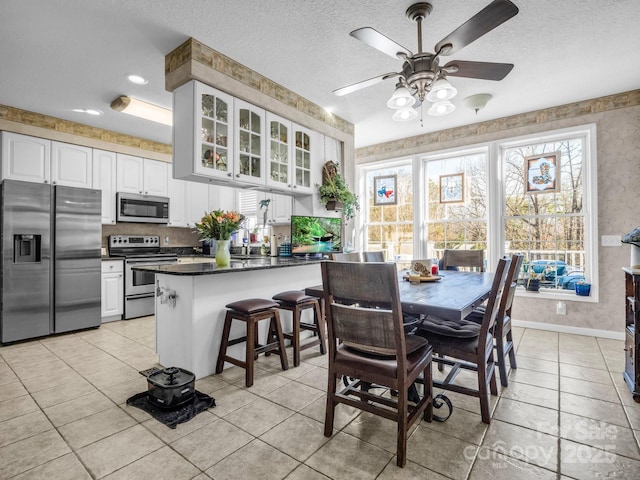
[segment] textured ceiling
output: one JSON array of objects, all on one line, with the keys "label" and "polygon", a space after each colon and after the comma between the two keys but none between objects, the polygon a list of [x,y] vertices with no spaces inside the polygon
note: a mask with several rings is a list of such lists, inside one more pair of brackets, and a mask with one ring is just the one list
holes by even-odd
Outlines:
[{"label": "textured ceiling", "polygon": [[[445,117],[425,117],[422,127],[419,120],[403,123],[391,122],[391,112],[385,104],[394,87],[393,79],[340,98],[331,93],[336,88],[401,68],[401,63],[349,36],[350,30],[369,25],[412,51],[417,51],[416,26],[403,13],[412,1],[366,0],[135,0],[3,0],[0,4],[0,103],[170,144],[171,128],[111,111],[108,104],[120,94],[132,95],[170,108],[172,95],[164,90],[164,56],[190,36],[355,124],[355,146],[363,146],[547,107],[640,88],[640,2],[636,0],[513,0],[520,10],[518,15],[447,59],[515,63],[513,71],[501,82],[456,78],[450,80],[458,88],[455,113]],[[491,2],[487,0],[432,0],[433,11],[423,24],[424,50],[431,51],[437,42]],[[463,106],[462,99],[476,93],[492,93],[493,99],[477,114]],[[137,73],[151,80],[147,86],[134,86],[125,79],[127,73]],[[73,108],[100,109],[105,113],[99,118],[72,112]]]}]

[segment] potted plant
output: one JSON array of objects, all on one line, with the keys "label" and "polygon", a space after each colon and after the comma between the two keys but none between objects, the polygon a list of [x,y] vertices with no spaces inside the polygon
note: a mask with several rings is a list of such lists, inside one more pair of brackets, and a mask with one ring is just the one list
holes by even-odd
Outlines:
[{"label": "potted plant", "polygon": [[544,276],[544,272],[537,273],[531,268],[529,272],[528,277],[526,281],[525,286],[528,291],[539,291],[540,282]]},{"label": "potted plant", "polygon": [[358,198],[350,189],[343,177],[338,170],[338,164],[330,161],[323,166],[323,183],[317,186],[319,192],[321,203],[329,210],[342,210],[345,219],[348,220],[354,216],[356,211],[359,211],[360,207]]}]

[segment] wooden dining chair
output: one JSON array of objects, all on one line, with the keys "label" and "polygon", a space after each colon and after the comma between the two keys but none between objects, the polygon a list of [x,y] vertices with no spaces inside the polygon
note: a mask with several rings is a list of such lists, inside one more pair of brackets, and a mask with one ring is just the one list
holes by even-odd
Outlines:
[{"label": "wooden dining chair", "polygon": [[[327,300],[327,319],[329,352],[327,397],[324,434],[328,438],[333,432],[335,406],[341,403],[397,422],[397,466],[404,467],[406,463],[406,449],[408,429],[422,415],[425,420],[432,421],[431,347],[424,338],[413,335],[405,336],[398,286],[398,276],[395,263],[364,263],[325,261],[321,265],[325,296]],[[416,404],[408,404],[408,389],[421,375],[424,380],[423,395]],[[340,377],[349,379],[346,387],[338,392],[336,379]],[[397,397],[388,394],[387,389],[397,392]],[[385,391],[378,394],[378,387],[386,387]],[[376,388],[369,389],[373,384]]]},{"label": "wooden dining chair", "polygon": [[[507,275],[506,284],[497,316],[494,331],[494,336],[496,356],[496,361],[500,374],[501,386],[508,387],[508,374],[506,366],[506,358],[509,357],[509,364],[511,369],[517,369],[517,365],[511,327],[512,311],[512,306],[517,284],[518,276],[523,262],[524,254],[514,254],[511,258],[511,264]],[[473,312],[467,318],[481,324],[487,306],[483,305],[475,308]]]},{"label": "wooden dining chair", "polygon": [[[433,348],[433,362],[451,367],[443,381],[433,381],[434,386],[463,394],[479,397],[482,422],[489,424],[491,416],[490,409],[490,394],[497,395],[497,386],[495,372],[493,330],[504,290],[511,259],[506,257],[499,260],[481,324],[465,319],[456,321],[443,319],[430,315],[422,322],[416,334],[427,339]],[[477,375],[478,388],[476,389],[453,383],[461,369],[474,370]]]},{"label": "wooden dining chair", "polygon": [[342,262],[362,262],[362,256],[361,252],[353,252],[349,253],[330,253],[329,256],[330,260]]},{"label": "wooden dining chair", "polygon": [[383,251],[366,251],[362,253],[363,261],[366,262],[385,262],[385,258],[384,253]]},{"label": "wooden dining chair", "polygon": [[457,269],[463,268],[470,270],[483,272],[485,271],[484,258],[484,250],[456,250],[448,249],[444,251],[442,261],[442,269],[445,270],[457,267]]}]

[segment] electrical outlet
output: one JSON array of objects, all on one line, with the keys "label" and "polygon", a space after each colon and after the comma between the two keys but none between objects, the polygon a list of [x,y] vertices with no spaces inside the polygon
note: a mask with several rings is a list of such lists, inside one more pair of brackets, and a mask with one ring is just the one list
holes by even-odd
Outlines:
[{"label": "electrical outlet", "polygon": [[562,301],[558,301],[557,304],[556,313],[559,315],[566,315],[566,302]]},{"label": "electrical outlet", "polygon": [[170,237],[166,236],[164,238],[164,244],[165,246],[169,245],[169,238]]},{"label": "electrical outlet", "polygon": [[601,238],[601,246],[613,247],[620,246],[622,245],[621,240],[621,236],[619,235],[602,235]]}]

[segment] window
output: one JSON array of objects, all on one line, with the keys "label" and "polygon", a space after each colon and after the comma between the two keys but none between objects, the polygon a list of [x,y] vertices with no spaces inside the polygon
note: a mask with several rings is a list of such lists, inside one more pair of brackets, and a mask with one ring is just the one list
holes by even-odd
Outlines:
[{"label": "window", "polygon": [[[564,298],[563,294],[573,294],[572,299],[579,301],[598,301],[598,289],[593,287],[598,281],[597,234],[597,195],[595,143],[595,125],[588,125],[429,154],[415,159],[382,163],[361,167],[364,186],[361,192],[367,208],[363,229],[363,250],[385,250],[387,260],[400,259],[406,264],[414,255],[418,258],[441,257],[444,249],[484,249],[488,270],[502,255],[520,252],[525,254],[525,262],[518,278],[521,285],[531,276],[541,281],[539,298]],[[397,175],[398,205],[374,206],[374,177]],[[591,297],[575,297],[574,286],[581,279],[592,283]],[[412,191],[418,197],[414,206]]]},{"label": "window", "polygon": [[444,249],[487,250],[487,221],[488,205],[487,184],[488,178],[486,148],[481,151],[458,153],[447,157],[432,156],[424,158],[427,209],[425,223],[427,255],[433,258],[441,258]]},{"label": "window", "polygon": [[[366,220],[364,225],[365,241],[364,251],[385,251],[385,259],[409,264],[413,255],[414,215],[412,163],[405,162],[383,168],[366,170]],[[395,192],[390,192],[388,186],[385,192],[374,192],[374,177],[391,177],[395,175]],[[390,204],[374,205],[376,195],[392,195],[396,195],[396,204]]]},{"label": "window", "polygon": [[549,291],[575,291],[575,284],[582,280],[594,278],[595,252],[598,243],[591,246],[589,232],[595,229],[594,211],[587,207],[586,199],[596,196],[588,193],[592,187],[590,178],[589,143],[590,132],[584,130],[512,142],[501,145],[501,156],[503,183],[502,199],[504,218],[502,225],[505,245],[505,253],[522,252],[525,256],[520,282],[526,286],[530,278],[539,280],[541,289]]}]

